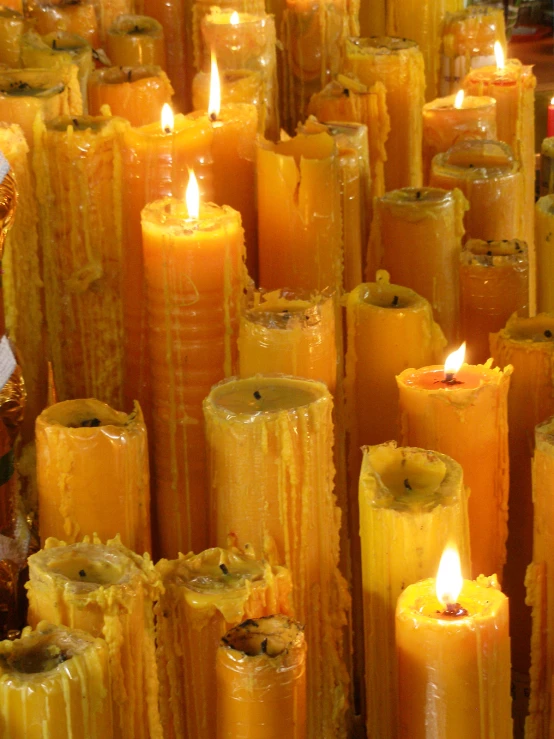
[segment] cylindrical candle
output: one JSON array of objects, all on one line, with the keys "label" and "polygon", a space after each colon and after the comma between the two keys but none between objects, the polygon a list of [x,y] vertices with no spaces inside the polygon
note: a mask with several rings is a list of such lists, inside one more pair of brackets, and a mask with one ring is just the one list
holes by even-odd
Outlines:
[{"label": "cylindrical candle", "polygon": [[467,354],[470,363],[484,363],[490,357],[489,334],[501,330],[514,312],[526,310],[528,305],[529,283],[527,245],[519,240],[487,241],[472,239],[465,244],[460,257],[460,317],[461,335],[467,340],[468,348]]},{"label": "cylindrical candle", "polygon": [[422,185],[422,107],[424,103],[425,78],[423,56],[416,43],[404,38],[379,37],[375,38],[347,38],[345,49],[345,66],[347,70],[353,72],[360,81],[369,87],[380,81],[386,87],[386,102],[391,128],[386,144],[385,179],[386,191],[411,186],[417,187]]},{"label": "cylindrical candle", "polygon": [[40,36],[61,31],[81,36],[94,48],[98,48],[101,44],[101,37],[93,0],[54,0],[50,2],[38,2],[31,5],[29,14],[34,23],[34,29]]},{"label": "cylindrical candle", "polygon": [[82,400],[70,400],[52,405],[39,416],[36,424],[37,470],[40,536],[43,542],[49,537],[65,538],[68,543],[74,543],[86,535],[98,534],[104,540],[119,534],[124,545],[137,552],[151,551],[149,473],[147,436],[140,406],[136,405],[131,414],[120,413],[94,399]]},{"label": "cylindrical candle", "polygon": [[[264,132],[263,124],[265,119],[265,104],[263,98],[262,76],[257,72],[245,69],[222,70],[219,74],[221,102],[223,106],[235,103],[248,103],[256,107],[258,115],[258,124],[260,132]],[[194,110],[207,110],[209,106],[211,79],[211,72],[199,72],[194,76],[192,88],[192,102]]]},{"label": "cylindrical candle", "polygon": [[29,604],[29,623],[34,627],[43,620],[87,631],[94,637],[103,637],[108,645],[114,726],[113,739],[161,739],[162,732],[158,709],[158,686],[155,653],[153,602],[158,599],[160,588],[159,579],[148,556],[142,557],[123,547],[117,538],[104,545],[98,540],[69,545],[50,538],[42,550],[28,558],[30,581],[27,585]]},{"label": "cylindrical candle", "polygon": [[30,627],[24,629],[20,638],[12,641],[7,640],[0,643],[0,720],[4,739],[19,737],[43,737],[54,736],[58,739],[105,739],[113,736],[113,727],[111,705],[111,689],[108,672],[108,647],[102,639],[95,638],[81,630],[69,629],[40,622],[34,632]]},{"label": "cylindrical candle", "polygon": [[554,193],[554,138],[548,137],[543,140],[541,147],[541,161],[540,184],[540,193],[541,197],[548,194]]},{"label": "cylindrical candle", "polygon": [[147,205],[142,212],[142,227],[148,319],[148,343],[151,366],[151,384],[154,448],[153,470],[154,474],[157,546],[162,555],[174,557],[181,551],[200,551],[206,547],[208,540],[207,478],[202,402],[213,384],[232,374],[236,361],[236,344],[239,304],[246,279],[244,264],[244,239],[239,213],[228,206],[202,205],[198,217],[190,216],[186,204],[178,199],[166,198]]},{"label": "cylindrical candle", "polygon": [[439,98],[426,104],[423,109],[423,184],[428,184],[430,179],[432,158],[437,154],[445,152],[458,142],[470,139],[477,139],[496,140],[496,102],[493,98],[468,96],[463,98],[462,103],[457,103],[455,95],[449,97]]},{"label": "cylindrical candle", "polygon": [[459,549],[464,573],[469,574],[471,567],[467,504],[468,492],[463,485],[463,474],[460,465],[446,455],[416,448],[397,448],[395,441],[377,446],[365,447],[359,486],[360,531],[362,556],[367,732],[370,737],[397,737],[397,697],[400,686],[397,681],[394,626],[397,599],[406,587],[436,572],[445,546],[451,542]]},{"label": "cylindrical candle", "polygon": [[371,278],[380,267],[389,272],[396,283],[412,289],[431,303],[436,317],[449,343],[457,341],[459,326],[459,273],[458,264],[463,232],[463,215],[468,206],[464,197],[457,189],[451,192],[435,188],[407,188],[388,193],[374,202],[375,213],[372,225],[369,245],[366,275]]},{"label": "cylindrical candle", "polygon": [[509,479],[508,438],[508,392],[512,368],[508,365],[504,371],[485,365],[463,365],[450,381],[441,365],[405,370],[397,378],[400,395],[400,443],[439,451],[450,456],[462,465],[465,481],[471,492],[469,500],[469,520],[471,541],[472,569],[475,576],[482,574],[497,574],[501,580],[506,557]]},{"label": "cylindrical candle", "polygon": [[258,376],[247,379],[229,379],[214,387],[204,402],[211,483],[211,542],[224,544],[232,531],[241,542],[249,542],[257,553],[263,551],[290,570],[294,585],[292,601],[295,616],[305,623],[309,654],[307,666],[309,737],[345,737],[348,694],[348,676],[343,657],[343,628],[347,622],[349,599],[345,582],[339,570],[339,538],[340,516],[333,490],[333,448],[332,399],[323,383],[284,376]]},{"label": "cylindrical candle", "polygon": [[540,198],[535,207],[535,229],[536,263],[537,299],[537,309],[541,312],[554,312],[554,245],[553,241],[554,237],[554,193]]},{"label": "cylindrical candle", "polygon": [[197,555],[189,554],[173,561],[161,560],[156,566],[161,578],[164,591],[156,607],[157,625],[157,656],[160,684],[160,710],[165,736],[192,739],[216,739],[216,725],[221,717],[214,708],[216,696],[216,682],[215,663],[219,643],[225,632],[245,619],[255,619],[277,613],[289,613],[288,601],[292,585],[289,572],[284,567],[271,567],[267,562],[256,559],[253,553],[246,555],[239,550],[214,548]]},{"label": "cylindrical candle", "polygon": [[166,69],[166,58],[164,34],[164,29],[158,21],[147,16],[135,15],[119,15],[108,30],[106,41],[106,52],[113,66],[132,67],[153,65]]},{"label": "cylindrical candle", "polygon": [[20,66],[20,39],[25,29],[25,20],[22,13],[5,6],[0,6],[0,64],[7,65],[8,68],[14,68]]},{"label": "cylindrical candle", "polygon": [[273,739],[283,735],[290,739],[306,739],[306,643],[302,626],[283,615],[271,615],[263,618],[252,619],[234,628],[223,637],[216,658],[217,688],[217,739],[236,739],[240,736],[261,739]]}]

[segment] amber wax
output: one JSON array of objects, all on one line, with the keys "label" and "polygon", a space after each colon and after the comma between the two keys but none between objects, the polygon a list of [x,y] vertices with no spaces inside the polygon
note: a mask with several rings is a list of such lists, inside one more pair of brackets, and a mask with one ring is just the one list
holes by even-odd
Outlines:
[{"label": "amber wax", "polygon": [[93,0],[55,0],[51,2],[47,0],[34,3],[29,7],[29,15],[33,22],[36,32],[43,35],[59,31],[63,31],[81,36],[94,48],[100,48],[101,34]]},{"label": "amber wax", "polygon": [[25,30],[25,20],[23,14],[17,10],[4,6],[0,6],[0,64],[5,65],[9,68],[14,68],[19,66],[20,62],[20,39]]},{"label": "amber wax", "polygon": [[108,30],[106,42],[106,52],[113,66],[130,67],[148,65],[154,65],[166,69],[166,59],[164,33],[162,25],[156,20],[147,16],[127,14],[118,16]]},{"label": "amber wax", "polygon": [[539,199],[535,207],[535,234],[536,256],[537,302],[537,309],[541,312],[554,311],[554,195],[546,195]]}]

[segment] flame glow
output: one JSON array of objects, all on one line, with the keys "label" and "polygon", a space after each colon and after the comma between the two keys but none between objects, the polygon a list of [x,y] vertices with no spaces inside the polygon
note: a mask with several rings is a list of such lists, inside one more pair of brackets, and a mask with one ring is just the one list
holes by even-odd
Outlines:
[{"label": "flame glow", "polygon": [[456,94],[456,95],[454,103],[454,108],[457,109],[462,109],[463,107],[464,100],[465,94],[463,89]]},{"label": "flame glow", "polygon": [[505,57],[503,49],[501,43],[497,40],[494,45],[494,54],[496,61],[496,65],[498,70],[503,70],[505,67]]},{"label": "flame glow", "polygon": [[200,194],[197,179],[193,170],[189,168],[189,181],[186,190],[185,199],[189,218],[197,219],[199,217],[200,203]]},{"label": "flame glow", "polygon": [[552,97],[550,101],[550,105],[554,105],[554,97]]},{"label": "flame glow", "polygon": [[237,11],[233,11],[231,15],[230,20],[231,25],[238,25],[240,20],[239,15]]},{"label": "flame glow", "polygon": [[211,67],[210,90],[208,109],[208,114],[212,120],[216,120],[220,112],[221,98],[220,82],[217,62],[215,54],[212,50],[211,55]]},{"label": "flame glow", "polygon": [[439,601],[443,606],[456,603],[463,586],[463,576],[462,578],[460,559],[457,551],[454,547],[450,546],[445,549],[440,562],[436,580],[436,594]]},{"label": "flame glow", "polygon": [[445,361],[444,369],[445,375],[455,376],[460,369],[465,359],[466,345],[464,341],[458,349],[450,354]]},{"label": "flame glow", "polygon": [[174,115],[172,110],[170,106],[166,103],[162,106],[161,117],[161,127],[163,132],[168,133],[173,133],[174,129]]}]

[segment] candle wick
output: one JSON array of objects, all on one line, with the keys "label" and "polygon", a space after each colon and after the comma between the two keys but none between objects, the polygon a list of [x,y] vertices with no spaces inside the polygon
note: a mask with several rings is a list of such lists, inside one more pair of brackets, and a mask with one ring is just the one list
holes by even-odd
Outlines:
[{"label": "candle wick", "polygon": [[468,611],[464,608],[458,603],[447,603],[444,610],[442,615],[453,617],[464,617],[468,615]]},{"label": "candle wick", "polygon": [[393,307],[398,307],[399,297],[395,295],[393,299],[392,304]]},{"label": "candle wick", "polygon": [[164,133],[169,134],[171,134],[171,128],[170,126],[166,126],[164,129]]},{"label": "candle wick", "polygon": [[215,112],[211,112],[209,117],[212,122],[215,122],[217,120],[217,116]]},{"label": "candle wick", "polygon": [[268,638],[265,638],[261,643],[261,650],[265,655],[267,652]]},{"label": "candle wick", "polygon": [[224,575],[228,575],[229,573],[229,571],[227,567],[224,563],[221,563],[219,566]]},{"label": "candle wick", "polygon": [[411,485],[410,484],[408,479],[405,479],[404,482],[404,486],[406,489],[411,491],[412,489]]},{"label": "candle wick", "polygon": [[253,393],[253,395],[256,400],[260,400],[261,399],[261,395],[258,390]]}]

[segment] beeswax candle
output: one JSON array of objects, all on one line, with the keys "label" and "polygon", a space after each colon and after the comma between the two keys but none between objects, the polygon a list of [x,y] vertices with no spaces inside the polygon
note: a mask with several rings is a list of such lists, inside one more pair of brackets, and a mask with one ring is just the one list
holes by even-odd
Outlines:
[{"label": "beeswax candle", "polygon": [[365,447],[359,486],[360,531],[362,554],[367,730],[368,736],[393,737],[398,736],[397,717],[398,689],[395,648],[395,612],[397,599],[407,587],[436,572],[445,546],[452,541],[460,551],[464,573],[470,574],[471,564],[467,505],[468,492],[463,485],[463,474],[460,465],[446,455],[415,448],[397,448],[395,441],[377,446]]},{"label": "beeswax candle", "polygon": [[103,544],[97,539],[69,545],[52,538],[45,543],[45,548],[29,558],[29,581],[27,585],[29,604],[29,624],[34,627],[42,620],[87,631],[94,637],[102,637],[107,641],[114,724],[113,737],[118,739],[163,739],[157,704],[158,695],[152,603],[159,597],[159,579],[148,556],[142,557],[123,547],[118,539]]},{"label": "beeswax candle", "polygon": [[224,545],[231,531],[243,542],[249,542],[257,552],[264,551],[274,561],[282,563],[290,570],[294,586],[292,600],[295,617],[305,622],[309,656],[307,664],[308,736],[314,738],[324,736],[345,737],[348,694],[348,676],[343,657],[343,631],[349,611],[349,599],[345,582],[338,568],[340,513],[333,494],[332,401],[328,390],[322,383],[283,376],[268,377],[259,375],[248,379],[229,379],[214,387],[204,402],[210,475],[211,541]]},{"label": "beeswax candle", "polygon": [[[219,76],[221,103],[224,106],[235,103],[247,103],[256,106],[258,118],[258,126],[260,133],[264,132],[263,126],[265,118],[265,104],[263,98],[263,92],[262,79],[259,73],[244,69],[236,70],[222,70]],[[193,79],[192,92],[193,110],[207,110],[209,106],[211,79],[211,72],[199,72]]]},{"label": "beeswax candle", "polygon": [[129,14],[118,16],[108,30],[106,41],[106,52],[113,66],[131,67],[142,66],[158,66],[165,70],[166,66],[166,58],[164,34],[164,29],[158,21],[147,16]]},{"label": "beeswax candle", "polygon": [[14,68],[20,66],[20,39],[25,29],[25,19],[21,12],[2,5],[0,8],[0,64],[7,65],[8,68]]},{"label": "beeswax candle", "polygon": [[306,739],[306,643],[303,632],[303,627],[285,616],[271,615],[266,617],[247,621],[228,632],[222,640],[217,653],[217,708],[218,722],[217,739],[234,739],[241,735],[247,739],[272,739],[279,736],[286,736],[290,739]]},{"label": "beeswax candle", "polygon": [[111,691],[108,672],[108,647],[102,639],[92,637],[83,631],[70,629],[41,622],[34,631],[29,627],[24,629],[20,638],[13,641],[6,640],[0,643],[0,718],[4,739],[54,736],[58,739],[104,739],[112,735]]},{"label": "beeswax candle", "polygon": [[554,192],[554,138],[548,137],[543,140],[541,147],[541,160],[540,183],[540,193],[541,197],[550,194]]},{"label": "beeswax candle", "polygon": [[55,0],[51,2],[47,1],[33,3],[29,10],[29,15],[33,21],[34,29],[39,35],[46,35],[60,31],[78,35],[87,41],[92,48],[99,48],[101,44],[101,34],[93,0]]},{"label": "beeswax candle", "polygon": [[[219,643],[225,632],[245,619],[253,619],[272,614],[289,612],[288,600],[292,585],[289,572],[283,567],[272,567],[265,561],[256,560],[253,554],[245,554],[236,549],[213,548],[196,555],[190,554],[171,561],[161,560],[156,566],[165,590],[156,608],[157,624],[157,656],[160,679],[160,707],[163,727],[167,738],[185,736],[189,739],[215,739],[220,716],[214,709],[216,694],[215,662]],[[194,671],[189,670],[192,664],[196,665]]]},{"label": "beeswax candle", "polygon": [[541,312],[554,311],[554,245],[553,241],[554,237],[554,195],[547,195],[540,198],[536,204],[535,209],[536,276],[537,282],[537,309]]}]

